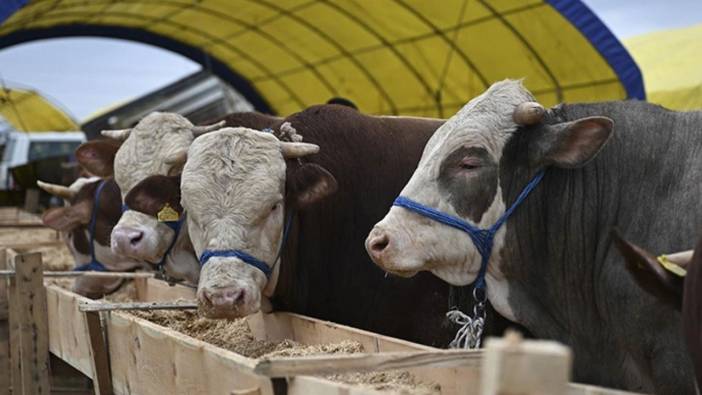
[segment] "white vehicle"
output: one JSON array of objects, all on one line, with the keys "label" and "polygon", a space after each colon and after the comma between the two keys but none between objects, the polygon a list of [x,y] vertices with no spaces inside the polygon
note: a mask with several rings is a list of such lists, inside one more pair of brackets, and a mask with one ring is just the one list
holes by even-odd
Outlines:
[{"label": "white vehicle", "polygon": [[13,190],[16,186],[11,174],[12,169],[37,161],[48,159],[73,155],[76,148],[82,143],[86,141],[86,136],[82,131],[74,132],[24,132],[10,131],[0,135],[0,147],[2,154],[0,161],[0,190]]}]

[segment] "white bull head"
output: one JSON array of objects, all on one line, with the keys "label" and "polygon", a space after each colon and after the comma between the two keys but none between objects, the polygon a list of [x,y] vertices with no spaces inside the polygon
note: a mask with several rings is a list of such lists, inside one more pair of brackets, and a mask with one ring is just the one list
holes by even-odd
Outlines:
[{"label": "white bull head", "polygon": [[[241,251],[255,258],[269,268],[273,267],[282,242],[285,211],[306,206],[335,191],[337,182],[327,171],[316,165],[308,164],[296,166],[294,171],[286,168],[286,159],[303,157],[318,152],[319,146],[298,142],[281,142],[272,134],[244,128],[225,128],[198,138],[191,146],[181,180],[182,203],[188,214],[188,226],[195,251],[200,256],[206,251]],[[260,309],[263,296],[271,296],[277,277],[276,269],[269,280],[264,271],[234,256],[214,256],[203,263],[197,294],[203,312],[210,317],[239,317],[254,313]]]}]

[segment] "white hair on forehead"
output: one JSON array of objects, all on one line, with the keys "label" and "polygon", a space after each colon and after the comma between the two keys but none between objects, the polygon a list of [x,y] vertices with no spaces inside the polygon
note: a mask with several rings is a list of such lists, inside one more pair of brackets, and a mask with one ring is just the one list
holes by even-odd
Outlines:
[{"label": "white hair on forehead", "polygon": [[188,153],[188,160],[182,174],[183,195],[186,201],[190,196],[185,195],[197,196],[200,201],[196,205],[206,201],[211,205],[233,207],[245,206],[249,203],[271,200],[271,191],[277,192],[284,178],[285,163],[280,150],[279,141],[271,134],[244,128],[225,128],[197,138],[192,144]]},{"label": "white hair on forehead", "polygon": [[281,198],[284,191],[285,165],[277,138],[271,134],[244,128],[225,128],[196,138],[191,146],[181,180],[182,204],[192,217],[197,219],[204,227],[193,233],[193,243],[199,243],[204,240],[212,246],[223,247],[233,242],[244,243],[242,247],[249,248],[246,233],[261,215],[269,213],[271,205]]},{"label": "white hair on forehead", "polygon": [[503,80],[490,86],[487,91],[471,100],[456,114],[450,118],[442,128],[451,129],[458,127],[467,122],[473,122],[474,119],[481,119],[490,120],[499,125],[503,125],[507,128],[516,126],[512,118],[514,110],[519,104],[535,100],[532,94],[525,88],[520,80]]},{"label": "white hair on forehead", "polygon": [[132,187],[145,178],[154,175],[166,175],[171,165],[166,163],[167,159],[171,157],[176,153],[187,150],[194,138],[192,131],[193,124],[183,116],[173,113],[153,112],[142,119],[133,129],[118,151],[115,157],[115,179],[121,189],[123,197],[127,194]]},{"label": "white hair on forehead", "polygon": [[470,101],[435,132],[427,144],[422,158],[423,162],[438,154],[443,155],[447,149],[454,149],[459,144],[465,144],[467,140],[483,146],[497,156],[508,136],[516,130],[518,126],[513,119],[514,110],[519,104],[535,100],[532,94],[525,88],[520,80],[503,80],[492,85],[483,93]]}]

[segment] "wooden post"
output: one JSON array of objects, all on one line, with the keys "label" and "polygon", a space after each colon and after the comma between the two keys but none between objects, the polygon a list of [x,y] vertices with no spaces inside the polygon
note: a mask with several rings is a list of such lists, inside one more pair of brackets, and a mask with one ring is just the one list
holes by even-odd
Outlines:
[{"label": "wooden post", "polygon": [[90,342],[92,359],[91,362],[94,374],[93,377],[93,387],[96,395],[112,395],[112,389],[111,374],[109,364],[109,358],[107,346],[102,329],[99,312],[85,312]]},{"label": "wooden post", "polygon": [[[8,288],[7,281],[0,280],[0,395],[10,395],[11,379],[10,351],[9,332],[9,317]],[[5,269],[6,265],[5,259],[6,249],[2,248],[0,251],[0,269]]]},{"label": "wooden post", "polygon": [[504,339],[491,338],[487,340],[485,356],[481,374],[481,395],[500,395],[509,394],[532,395],[562,395],[567,393],[572,361],[572,357],[569,348],[559,343],[551,341],[522,341],[521,336],[515,332],[508,332]]},{"label": "wooden post", "polygon": [[30,188],[25,191],[25,201],[24,210],[31,213],[35,213],[38,212],[40,196],[40,190],[35,188]]},{"label": "wooden post", "polygon": [[[19,322],[19,305],[16,301],[16,281],[15,277],[8,277],[6,283],[7,287],[8,313],[9,340],[10,348],[11,380],[13,395],[23,394],[21,375],[21,359],[20,346],[21,332]],[[15,270],[15,258],[17,255],[15,251],[10,249],[5,249],[5,264],[8,269]]]},{"label": "wooden post", "polygon": [[15,276],[16,286],[15,294],[12,303],[16,308],[20,334],[21,381],[23,394],[50,394],[49,381],[49,350],[48,327],[47,298],[43,282],[43,270],[41,253],[28,253],[15,256],[15,268],[17,275]]}]

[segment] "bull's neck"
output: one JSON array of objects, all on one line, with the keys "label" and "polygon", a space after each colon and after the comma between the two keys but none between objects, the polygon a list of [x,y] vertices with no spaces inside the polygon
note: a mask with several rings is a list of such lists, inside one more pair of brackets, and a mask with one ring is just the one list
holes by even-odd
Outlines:
[{"label": "bull's neck", "polygon": [[[518,321],[540,337],[555,338],[568,343],[591,323],[602,324],[588,329],[596,332],[626,311],[607,310],[613,305],[607,302],[613,292],[625,293],[632,298],[638,297],[639,290],[626,273],[618,253],[612,248],[610,234],[615,227],[628,237],[655,251],[677,251],[691,246],[678,244],[682,240],[691,240],[702,224],[702,202],[696,194],[683,193],[692,163],[700,163],[702,152],[688,148],[702,146],[702,132],[687,126],[693,118],[702,121],[702,114],[673,113],[644,103],[605,103],[593,105],[568,106],[561,111],[562,122],[593,115],[604,115],[614,119],[615,129],[613,137],[595,159],[580,169],[548,168],[544,179],[507,223],[507,233],[500,261],[500,268],[509,290],[507,300]],[[536,170],[522,165],[502,169],[501,185],[505,202],[512,202]],[[670,211],[685,211],[684,217],[670,222]]]}]

